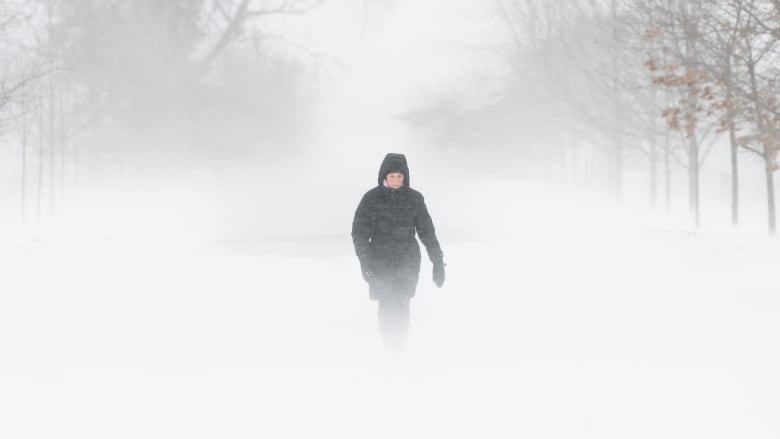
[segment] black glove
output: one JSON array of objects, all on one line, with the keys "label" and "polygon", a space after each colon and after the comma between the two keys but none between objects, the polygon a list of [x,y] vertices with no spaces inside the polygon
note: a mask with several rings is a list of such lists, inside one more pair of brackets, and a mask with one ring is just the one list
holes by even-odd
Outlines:
[{"label": "black glove", "polygon": [[442,262],[438,262],[433,264],[433,280],[437,287],[441,288],[445,280],[445,264]]},{"label": "black glove", "polygon": [[371,269],[368,265],[368,264],[361,261],[361,271],[363,278],[368,283],[373,276],[373,273]]}]

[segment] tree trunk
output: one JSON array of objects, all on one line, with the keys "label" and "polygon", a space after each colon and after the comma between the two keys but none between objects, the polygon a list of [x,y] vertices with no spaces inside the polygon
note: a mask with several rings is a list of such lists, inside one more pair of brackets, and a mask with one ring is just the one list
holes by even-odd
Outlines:
[{"label": "tree trunk", "polygon": [[66,173],[67,163],[67,158],[66,149],[67,141],[66,124],[64,106],[64,98],[62,92],[58,94],[58,112],[59,116],[58,121],[58,143],[60,147],[60,162],[59,166],[60,170],[59,181],[59,199],[62,206],[65,202],[66,188],[66,181],[67,177]]},{"label": "tree trunk", "polygon": [[[688,160],[689,182],[689,206],[696,229],[700,224],[699,172],[699,147],[696,126],[696,110],[698,106],[698,98],[693,86],[689,86],[687,91],[686,102],[688,114],[686,122],[685,133],[688,140]],[[685,40],[685,63],[686,73],[691,72],[695,67],[697,29],[693,14],[689,9],[692,5],[686,4],[685,22],[686,33]]]},{"label": "tree trunk", "polygon": [[651,209],[655,210],[657,206],[657,185],[658,181],[657,174],[658,162],[657,125],[658,120],[654,113],[654,109],[657,108],[656,101],[657,101],[655,92],[653,94],[652,105],[649,112],[648,112],[650,119],[648,126],[649,158],[649,171],[650,175],[649,182],[649,200]]},{"label": "tree trunk", "polygon": [[21,91],[22,96],[21,105],[21,141],[22,145],[21,158],[21,212],[22,222],[26,224],[26,214],[27,208],[26,204],[27,194],[27,117],[27,105],[26,86],[23,84]]},{"label": "tree trunk", "polygon": [[774,173],[773,169],[769,166],[767,166],[765,171],[766,177],[767,192],[768,212],[768,225],[770,237],[776,235],[776,212],[775,203],[774,186],[773,177]]},{"label": "tree trunk", "polygon": [[655,210],[657,206],[657,161],[658,149],[655,138],[651,136],[649,145],[650,147],[650,152],[649,156],[650,164],[650,187],[649,189],[650,205],[653,210]]},{"label": "tree trunk", "polygon": [[[727,121],[729,128],[729,136],[731,159],[731,215],[732,225],[738,225],[739,221],[739,187],[738,152],[735,123],[736,116],[733,101],[733,97],[731,85],[727,85],[726,92],[727,90],[726,101],[728,102]],[[728,55],[725,70],[725,84],[733,84],[732,73],[731,55]]]},{"label": "tree trunk", "polygon": [[669,132],[667,128],[664,135],[664,163],[665,205],[665,209],[667,213],[670,211],[671,185],[671,169],[670,165],[671,159]]},{"label": "tree trunk", "polygon": [[[621,135],[616,132],[614,140],[614,171],[615,197],[618,202],[622,202],[623,182],[623,152]],[[620,124],[619,120],[616,120],[616,130],[619,129],[617,124]]]},{"label": "tree trunk", "polygon": [[730,123],[729,134],[731,154],[731,196],[732,225],[738,225],[739,221],[739,187],[738,164],[738,148],[735,129],[732,115]]},{"label": "tree trunk", "polygon": [[696,228],[700,227],[700,205],[699,150],[698,138],[696,131],[696,109],[698,104],[698,100],[695,92],[689,88],[686,101],[688,106],[689,116],[690,120],[685,123],[692,125],[684,127],[688,145],[688,165],[689,187],[689,208]]},{"label": "tree trunk", "polygon": [[699,179],[699,145],[695,133],[688,138],[689,148],[689,152],[688,156],[689,162],[689,207],[696,227],[698,228],[700,224]]},{"label": "tree trunk", "polygon": [[53,215],[55,208],[55,189],[56,153],[55,130],[55,117],[54,94],[53,76],[50,72],[49,77],[49,94],[48,98],[49,104],[48,119],[49,167],[49,191],[49,211],[50,215]]},{"label": "tree trunk", "polygon": [[770,235],[774,237],[776,230],[776,220],[773,175],[773,158],[771,153],[769,144],[773,139],[768,138],[763,118],[763,113],[759,98],[757,82],[755,72],[755,63],[751,61],[748,65],[748,69],[750,81],[752,98],[756,114],[756,123],[758,130],[758,136],[762,145],[762,154],[765,164],[765,170],[767,190],[767,198],[768,230]]},{"label": "tree trunk", "polygon": [[39,96],[38,101],[38,174],[37,197],[37,218],[40,222],[42,211],[43,186],[44,180],[45,146],[44,134],[45,130],[43,107],[43,100],[42,96]]},{"label": "tree trunk", "polygon": [[54,76],[54,60],[53,37],[52,31],[53,29],[52,4],[51,0],[47,4],[47,16],[48,24],[47,28],[48,36],[48,60],[50,71],[48,75],[48,83],[49,127],[48,135],[49,145],[49,209],[50,215],[53,215],[55,207],[55,178],[56,164],[55,119],[55,99]]},{"label": "tree trunk", "polygon": [[617,0],[611,1],[613,51],[612,49],[613,100],[614,124],[614,174],[615,194],[617,202],[622,202],[623,170],[623,150],[621,130],[622,130],[622,118],[620,109],[619,88],[619,63],[618,50],[619,38],[617,25],[618,21],[617,12]]}]

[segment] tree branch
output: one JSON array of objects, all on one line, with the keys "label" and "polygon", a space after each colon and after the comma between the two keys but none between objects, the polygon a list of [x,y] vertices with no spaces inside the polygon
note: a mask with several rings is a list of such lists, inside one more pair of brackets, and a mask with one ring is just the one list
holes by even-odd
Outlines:
[{"label": "tree branch", "polygon": [[503,20],[509,29],[516,47],[518,49],[522,48],[521,38],[519,32],[515,27],[513,21],[510,16],[504,4],[503,0],[497,0],[501,14]]},{"label": "tree branch", "polygon": [[251,0],[242,0],[232,17],[228,20],[228,25],[212,48],[208,52],[201,62],[199,64],[206,69],[237,35],[241,29],[246,16],[247,9]]},{"label": "tree branch", "polygon": [[228,23],[226,27],[216,42],[199,63],[202,68],[207,69],[225,48],[242,33],[243,27],[248,18],[252,18],[273,15],[300,15],[308,13],[323,2],[323,0],[314,0],[306,6],[296,6],[297,2],[285,0],[277,7],[266,9],[254,9],[250,8],[252,0],[242,0],[232,14],[218,1],[215,2],[215,8],[224,16]]},{"label": "tree branch", "polygon": [[284,0],[278,7],[267,9],[251,10],[247,10],[246,15],[248,17],[253,17],[269,15],[278,15],[282,14],[289,15],[297,15],[306,14],[321,4],[325,0],[313,0],[311,4],[303,7],[296,7],[294,2],[288,0]]}]

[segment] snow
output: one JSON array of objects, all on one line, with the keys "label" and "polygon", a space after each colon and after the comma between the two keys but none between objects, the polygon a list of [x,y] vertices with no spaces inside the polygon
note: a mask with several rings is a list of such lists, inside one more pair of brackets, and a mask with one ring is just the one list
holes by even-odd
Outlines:
[{"label": "snow", "polygon": [[[775,438],[780,432],[780,353],[780,303],[775,288],[777,241],[748,231],[714,227],[697,232],[662,215],[645,217],[577,191],[549,191],[542,195],[524,183],[486,180],[454,195],[431,183],[423,189],[445,250],[448,278],[443,289],[433,287],[426,260],[412,311],[412,329],[405,352],[385,351],[376,329],[376,304],[369,301],[348,236],[351,211],[332,217],[298,237],[275,222],[276,233],[251,235],[248,223],[228,222],[208,205],[197,207],[196,198],[180,197],[165,210],[164,203],[140,206],[141,196],[93,211],[5,233],[0,259],[5,284],[0,300],[0,435],[11,438],[74,437],[82,438],[255,437],[413,437]],[[321,194],[290,193],[314,201]],[[147,204],[166,198],[147,193]],[[464,200],[473,200],[474,211],[463,208]]]},{"label": "snow", "polygon": [[[48,190],[27,193],[27,224],[20,225],[19,151],[4,151],[0,212],[0,438],[460,438],[551,438],[776,439],[780,434],[780,301],[776,286],[779,243],[763,231],[763,164],[741,163],[742,226],[727,226],[730,182],[728,149],[715,150],[702,174],[703,225],[695,231],[685,217],[685,171],[675,169],[672,213],[646,212],[646,159],[626,154],[624,205],[593,194],[596,185],[607,183],[585,141],[572,143],[582,151],[554,165],[526,157],[525,150],[553,149],[532,132],[505,144],[438,145],[398,117],[440,101],[459,107],[490,100],[503,84],[505,64],[492,48],[499,33],[481,2],[379,2],[360,12],[349,2],[330,2],[306,15],[303,23],[276,23],[282,35],[298,36],[341,66],[305,87],[320,88],[297,124],[303,144],[275,145],[238,125],[214,126],[213,162],[180,156],[190,145],[144,145],[132,160],[103,169],[81,149],[78,182],[68,174],[52,199]],[[406,350],[385,350],[378,335],[376,303],[370,302],[349,237],[352,214],[362,194],[374,184],[379,163],[386,152],[408,153],[413,185],[424,193],[448,262],[446,285],[438,290],[430,280],[431,264],[424,260]],[[102,154],[133,142],[107,128]],[[166,173],[171,179],[132,181],[142,171]],[[142,152],[159,153],[148,171]],[[263,158],[243,157],[251,148]],[[229,151],[245,163],[230,163]],[[231,152],[232,143],[247,147]]]}]

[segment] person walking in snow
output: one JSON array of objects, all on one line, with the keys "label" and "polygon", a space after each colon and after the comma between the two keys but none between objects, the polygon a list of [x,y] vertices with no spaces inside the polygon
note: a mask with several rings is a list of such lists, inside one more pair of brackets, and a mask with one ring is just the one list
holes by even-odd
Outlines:
[{"label": "person walking in snow", "polygon": [[403,154],[391,153],[386,155],[380,166],[377,186],[369,190],[362,198],[355,212],[351,235],[364,280],[369,283],[369,298],[378,302],[379,329],[383,340],[388,346],[401,347],[404,343],[408,332],[410,299],[414,297],[419,276],[421,257],[420,247],[415,235],[419,236],[433,265],[433,280],[437,287],[441,287],[445,279],[445,265],[441,248],[435,233],[435,229],[421,193],[411,188],[407,160]]}]

